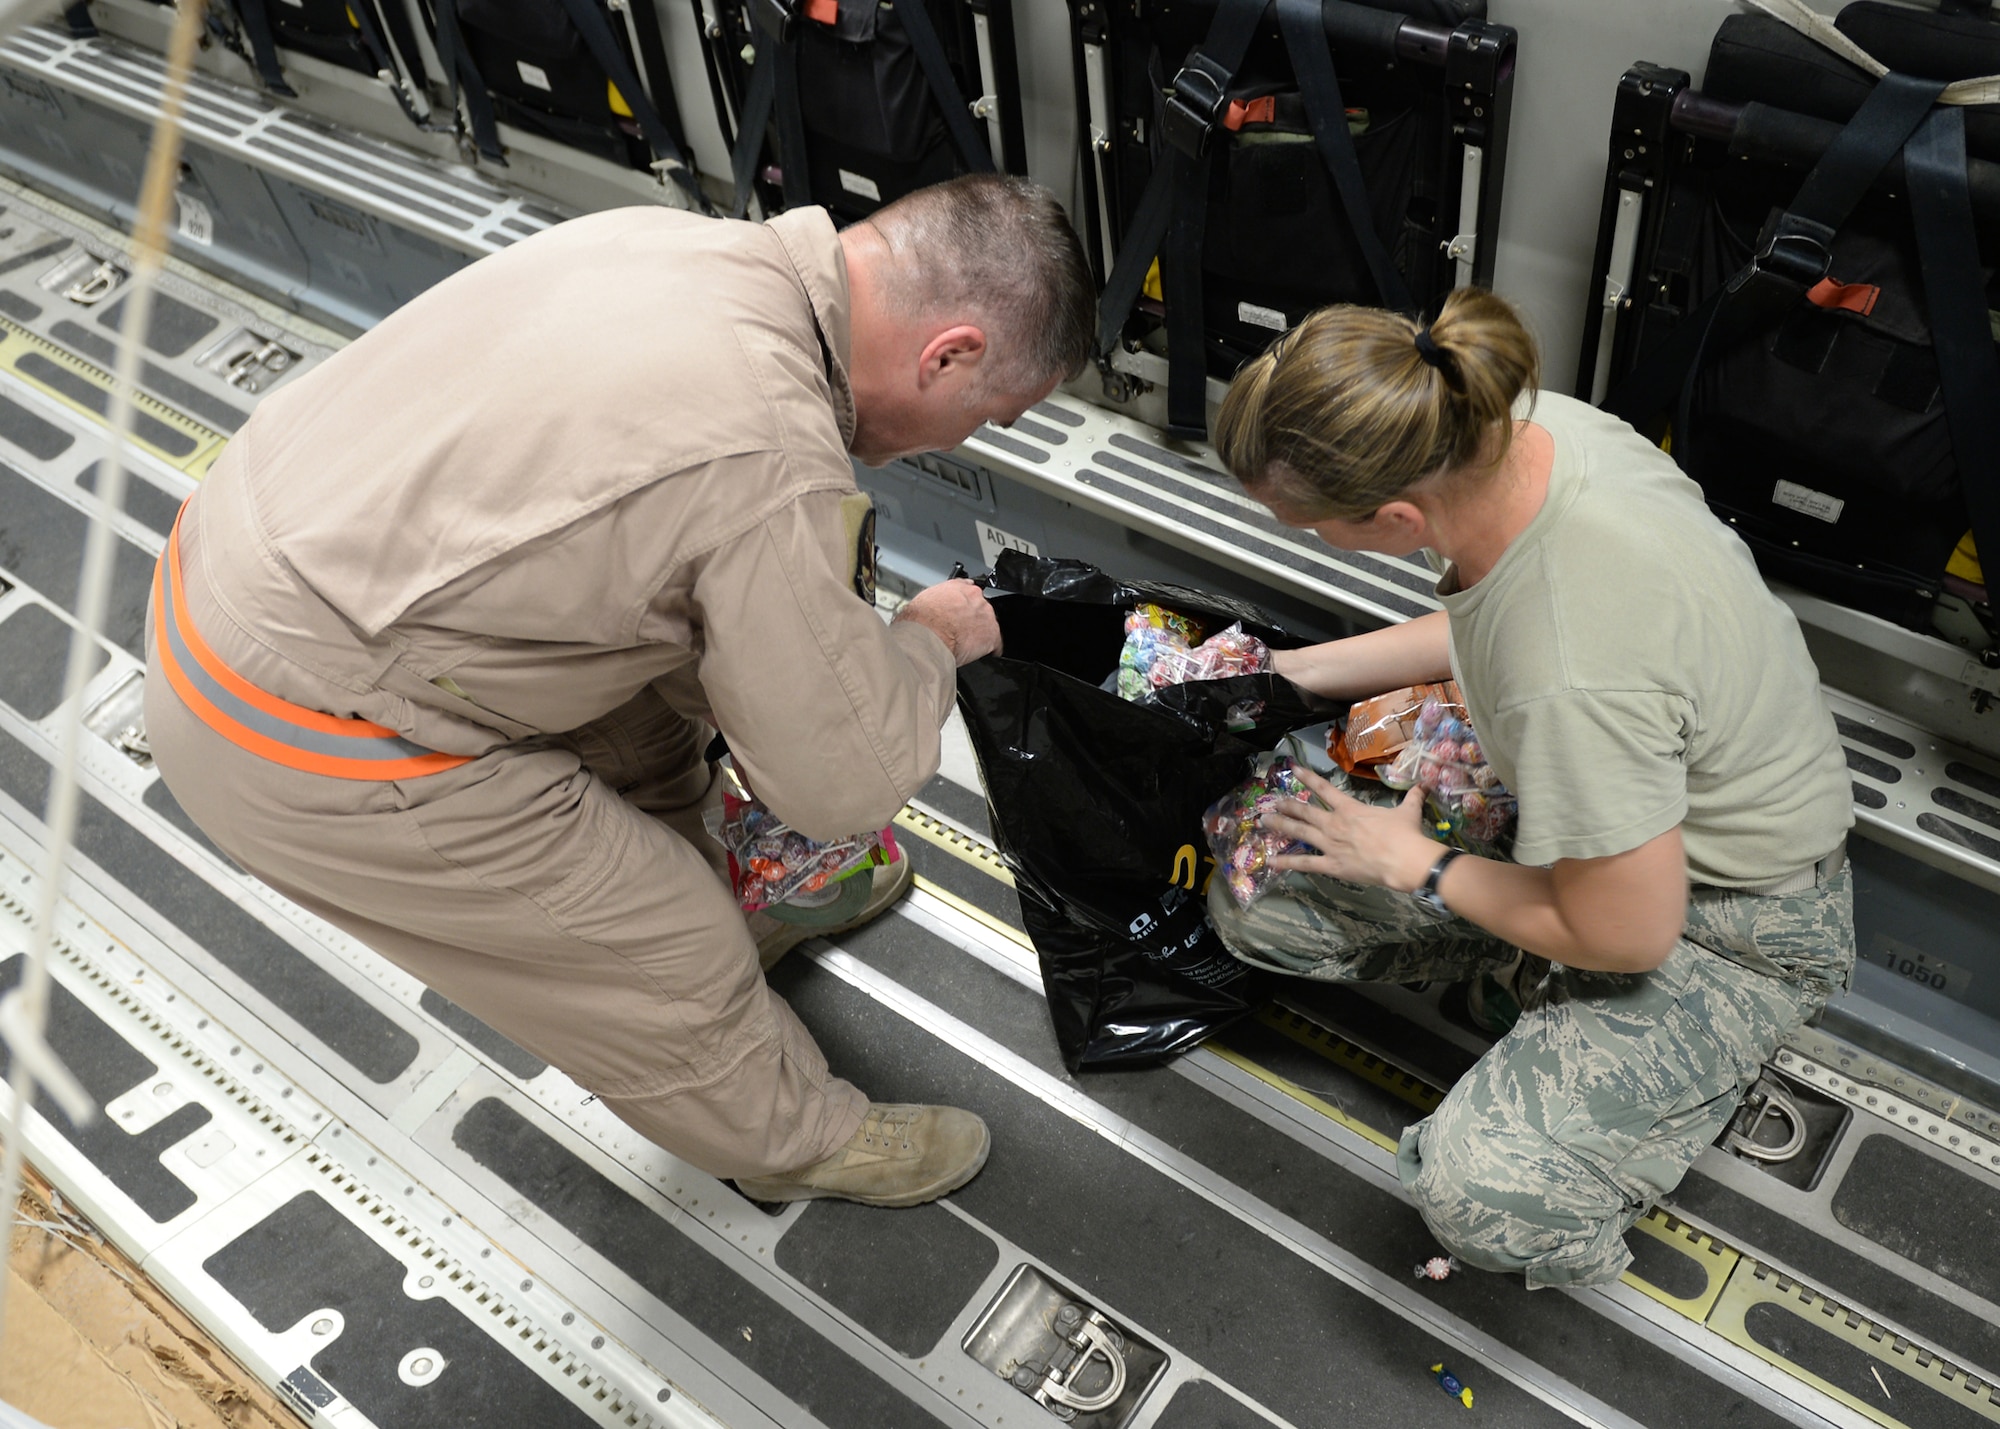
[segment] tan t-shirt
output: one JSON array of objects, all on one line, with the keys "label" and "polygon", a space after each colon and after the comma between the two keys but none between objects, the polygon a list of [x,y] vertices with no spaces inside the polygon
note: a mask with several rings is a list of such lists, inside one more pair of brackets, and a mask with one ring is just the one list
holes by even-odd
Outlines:
[{"label": "tan t-shirt", "polygon": [[1698,487],[1628,425],[1570,397],[1542,391],[1531,415],[1555,440],[1546,504],[1481,582],[1461,592],[1447,570],[1437,590],[1450,616],[1453,665],[1487,756],[1521,804],[1515,859],[1534,865],[1624,853],[1680,824],[1691,881],[1726,886],[1757,885],[1796,871],[1834,850],[1853,821],[1850,785],[1836,730],[1795,618],[1766,588],[1744,543],[1707,509]]}]

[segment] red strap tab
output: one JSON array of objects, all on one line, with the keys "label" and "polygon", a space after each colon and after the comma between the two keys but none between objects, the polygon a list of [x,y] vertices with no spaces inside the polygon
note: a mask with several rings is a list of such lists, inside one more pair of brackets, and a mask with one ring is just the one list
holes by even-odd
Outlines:
[{"label": "red strap tab", "polygon": [[806,18],[813,22],[829,26],[835,25],[838,19],[838,0],[806,0],[804,11]]},{"label": "red strap tab", "polygon": [[1224,127],[1232,131],[1240,130],[1246,123],[1270,124],[1276,122],[1276,96],[1266,96],[1246,101],[1230,100],[1223,121]]},{"label": "red strap tab", "polygon": [[1807,292],[1807,300],[1824,309],[1849,311],[1865,316],[1870,315],[1881,293],[1879,286],[1867,284],[1842,284],[1825,277]]}]

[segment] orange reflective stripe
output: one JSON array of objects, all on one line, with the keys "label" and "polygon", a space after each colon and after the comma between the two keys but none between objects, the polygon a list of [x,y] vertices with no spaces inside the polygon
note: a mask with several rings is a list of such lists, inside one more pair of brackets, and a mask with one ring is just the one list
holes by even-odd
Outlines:
[{"label": "orange reflective stripe", "polygon": [[342,718],[300,706],[265,692],[236,674],[202,641],[186,612],[179,557],[178,520],[154,572],[155,645],[161,668],[174,692],[205,725],[240,748],[286,767],[327,777],[378,781],[425,776],[472,762],[470,757],[427,750],[368,720]]},{"label": "orange reflective stripe", "polygon": [[167,549],[161,563],[174,587],[173,611],[176,627],[195,659],[207,673],[241,699],[284,721],[327,733],[348,737],[397,738],[397,732],[359,718],[342,718],[300,706],[265,692],[230,669],[206,644],[186,614],[178,544],[178,519],[169,534]]}]

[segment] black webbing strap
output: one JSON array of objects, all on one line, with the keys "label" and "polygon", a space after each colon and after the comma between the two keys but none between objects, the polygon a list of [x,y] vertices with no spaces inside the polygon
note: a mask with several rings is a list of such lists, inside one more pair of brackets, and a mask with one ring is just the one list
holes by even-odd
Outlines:
[{"label": "black webbing strap", "polygon": [[435,0],[439,59],[446,76],[454,111],[462,91],[473,138],[481,155],[505,167],[506,162],[499,138],[495,116],[484,80],[465,46],[459,26],[455,0]]},{"label": "black webbing strap", "polygon": [[1832,237],[1930,110],[1945,84],[1892,72],[1879,81],[1852,120],[1840,131],[1774,224],[1762,250],[1682,322],[1655,351],[1639,363],[1602,406],[1639,427],[1671,407],[1675,412],[1672,450],[1683,470],[1691,470],[1690,418],[1696,379],[1710,351],[1724,351],[1747,333],[1762,328],[1795,305],[1830,270]]},{"label": "black webbing strap", "polygon": [[761,26],[754,29],[752,74],[740,114],[736,144],[732,154],[732,176],[735,196],[731,216],[745,218],[753,195],[757,165],[773,118],[777,128],[777,158],[785,208],[811,204],[806,139],[798,89],[798,51],[789,26],[782,37]]},{"label": "black webbing strap", "polygon": [[296,97],[296,92],[287,83],[277,56],[274,37],[265,0],[236,0],[236,7],[251,47],[253,63],[265,85],[271,92],[288,97]]},{"label": "black webbing strap", "polygon": [[1350,228],[1360,248],[1382,307],[1413,313],[1416,306],[1376,228],[1373,211],[1346,118],[1346,110],[1324,22],[1323,0],[1275,0],[1276,17],[1298,82],[1307,117]]},{"label": "black webbing strap", "polygon": [[89,11],[87,0],[75,0],[64,8],[62,15],[66,33],[75,38],[94,38],[99,32]]},{"label": "black webbing strap", "polygon": [[942,114],[950,137],[970,172],[995,173],[995,166],[985,142],[973,121],[967,101],[959,90],[927,7],[927,0],[899,0],[893,8],[910,40],[932,95]]},{"label": "black webbing strap", "polygon": [[1200,258],[1212,156],[1211,140],[1227,109],[1227,88],[1243,60],[1270,0],[1221,0],[1204,41],[1174,78],[1161,128],[1169,144],[1153,171],[1116,258],[1100,304],[1099,352],[1105,358],[1114,350],[1155,258],[1160,260],[1163,296],[1168,310],[1170,433],[1200,435],[1205,429],[1206,369]]},{"label": "black webbing strap", "polygon": [[799,49],[795,39],[779,42],[774,51],[774,93],[773,106],[776,124],[782,200],[787,210],[812,203],[808,148],[800,101],[799,80]]},{"label": "black webbing strap", "polygon": [[595,63],[624,97],[645,140],[659,162],[660,171],[693,199],[698,210],[708,206],[682,149],[654,107],[646,89],[618,44],[595,0],[560,0],[563,10],[583,40]]},{"label": "black webbing strap", "polygon": [[1990,585],[2000,584],[2000,355],[1996,354],[1968,185],[1964,111],[1958,106],[1939,106],[1904,147],[1905,169],[1948,430],[1971,529]]},{"label": "black webbing strap", "polygon": [[764,145],[775,97],[778,41],[762,29],[754,31],[751,77],[738,118],[737,141],[732,154],[732,178],[734,189],[733,218],[746,218],[752,197],[757,164]]}]

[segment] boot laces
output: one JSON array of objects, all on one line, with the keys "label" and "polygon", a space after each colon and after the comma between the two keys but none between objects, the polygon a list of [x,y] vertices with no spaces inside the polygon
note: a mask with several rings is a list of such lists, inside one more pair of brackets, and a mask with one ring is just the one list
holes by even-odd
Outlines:
[{"label": "boot laces", "polygon": [[885,1145],[900,1142],[902,1149],[910,1149],[909,1131],[921,1115],[921,1108],[892,1106],[871,1110],[866,1116],[863,1126],[863,1140],[865,1145],[872,1145],[878,1139]]}]

